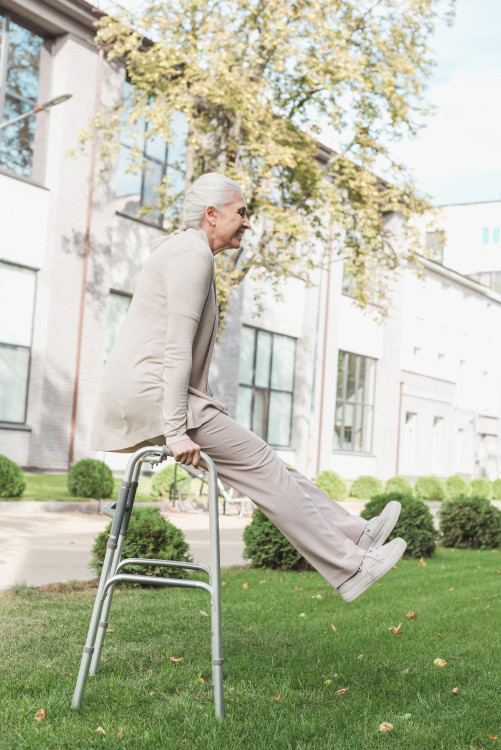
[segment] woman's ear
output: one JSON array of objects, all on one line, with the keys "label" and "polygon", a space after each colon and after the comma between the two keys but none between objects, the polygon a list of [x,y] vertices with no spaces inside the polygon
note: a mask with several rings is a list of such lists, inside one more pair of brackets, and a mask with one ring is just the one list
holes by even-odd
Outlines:
[{"label": "woman's ear", "polygon": [[205,216],[211,226],[215,226],[216,222],[216,214],[217,212],[214,206],[208,206],[205,210]]}]

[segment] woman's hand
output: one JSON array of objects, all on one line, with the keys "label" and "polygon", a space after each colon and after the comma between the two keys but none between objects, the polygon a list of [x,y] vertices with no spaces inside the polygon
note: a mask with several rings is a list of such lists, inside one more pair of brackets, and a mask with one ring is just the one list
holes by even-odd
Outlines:
[{"label": "woman's hand", "polygon": [[194,469],[198,468],[200,459],[200,446],[193,442],[191,439],[188,438],[171,444],[167,447],[172,451],[175,461],[187,465],[193,465]]}]

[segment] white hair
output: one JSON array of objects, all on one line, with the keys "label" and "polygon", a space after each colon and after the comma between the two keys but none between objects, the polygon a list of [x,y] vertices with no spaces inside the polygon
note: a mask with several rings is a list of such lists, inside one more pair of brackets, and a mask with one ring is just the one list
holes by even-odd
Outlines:
[{"label": "white hair", "polygon": [[[238,183],[222,174],[214,172],[210,172],[199,177],[186,191],[182,208],[180,224],[178,228],[167,237],[169,237],[191,228],[200,228],[207,207],[212,206],[221,212],[225,206],[233,201],[237,195],[243,196],[243,191]],[[163,236],[153,243],[152,251],[167,238]]]}]

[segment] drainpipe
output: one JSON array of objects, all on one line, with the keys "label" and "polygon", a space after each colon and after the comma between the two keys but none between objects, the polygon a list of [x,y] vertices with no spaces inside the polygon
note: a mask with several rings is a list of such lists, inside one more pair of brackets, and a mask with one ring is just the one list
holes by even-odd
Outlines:
[{"label": "drainpipe", "polygon": [[328,338],[328,323],[330,307],[331,268],[332,260],[332,237],[330,240],[328,265],[327,274],[327,285],[326,292],[325,313],[324,334],[322,358],[322,370],[320,390],[320,406],[318,434],[317,457],[317,464],[316,475],[320,472],[322,438],[323,426],[323,414],[326,370],[326,357]]},{"label": "drainpipe", "polygon": [[[90,235],[95,177],[95,169],[97,154],[98,130],[94,127],[92,138],[88,192],[86,226],[84,240],[84,246],[79,317],[75,371],[72,408],[71,427],[68,461],[69,468],[73,464],[79,382],[81,358],[82,339],[85,305],[86,284],[90,243]],[[94,111],[95,115],[99,111],[101,94],[102,73],[105,49],[114,42],[113,38],[99,48],[98,59]]]},{"label": "drainpipe", "polygon": [[401,428],[402,403],[403,399],[403,391],[404,381],[400,381],[399,402],[398,417],[397,436],[396,459],[396,475],[399,476],[399,466],[400,450]]}]

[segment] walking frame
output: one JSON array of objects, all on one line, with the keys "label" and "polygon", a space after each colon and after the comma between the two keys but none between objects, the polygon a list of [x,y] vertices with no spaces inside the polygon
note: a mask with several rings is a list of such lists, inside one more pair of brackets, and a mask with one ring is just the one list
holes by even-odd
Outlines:
[{"label": "walking frame", "polygon": [[[122,581],[143,583],[165,587],[195,588],[207,591],[211,597],[211,631],[212,671],[216,717],[221,720],[224,716],[223,667],[221,636],[220,553],[218,514],[218,493],[217,474],[214,462],[202,451],[199,458],[208,472],[211,567],[203,564],[151,559],[135,558],[121,560],[122,553],[143,462],[157,465],[173,454],[166,446],[140,448],[129,459],[117,502],[108,503],[102,511],[113,519],[96,598],[78,675],[72,703],[73,709],[81,706],[88,675],[94,676],[97,672],[106,632],[115,585]],[[120,573],[124,566],[149,566],[175,567],[191,570],[199,570],[208,574],[210,582]]]}]

